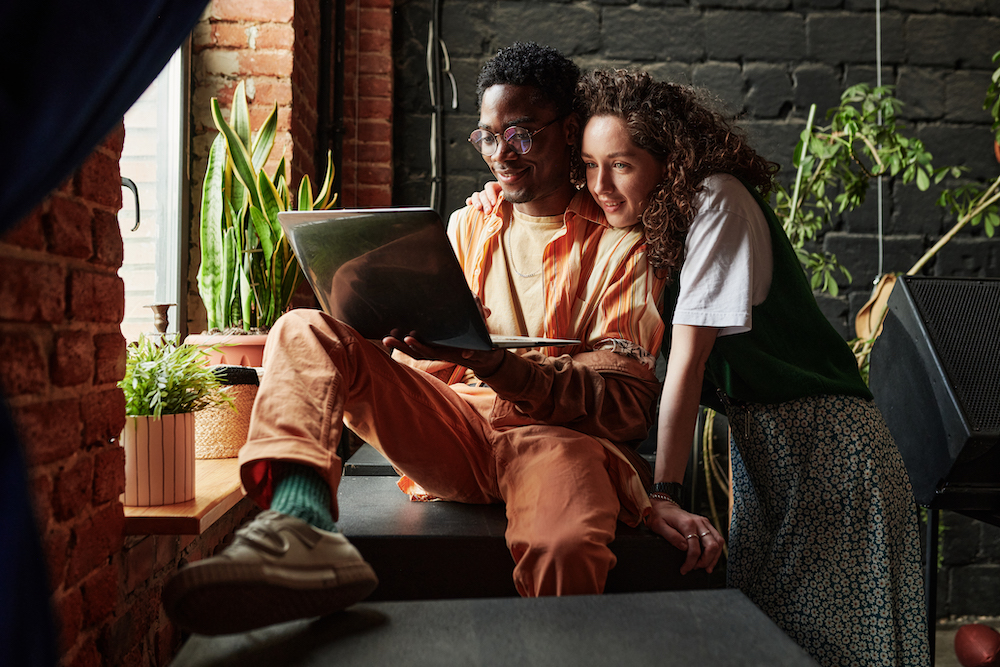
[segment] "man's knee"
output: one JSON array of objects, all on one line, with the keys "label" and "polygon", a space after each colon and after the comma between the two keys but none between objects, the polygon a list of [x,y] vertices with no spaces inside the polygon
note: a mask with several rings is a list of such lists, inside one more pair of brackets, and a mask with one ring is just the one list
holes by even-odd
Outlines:
[{"label": "man's knee", "polygon": [[329,350],[339,347],[346,347],[359,338],[357,333],[349,326],[330,317],[320,310],[305,308],[290,310],[279,318],[269,332],[268,341],[272,346],[309,346],[316,343]]},{"label": "man's knee", "polygon": [[312,329],[326,329],[337,322],[324,314],[322,311],[310,308],[296,308],[280,316],[271,329],[271,333],[291,332]]},{"label": "man's knee", "polygon": [[616,559],[605,541],[589,530],[547,532],[537,536],[526,544],[511,544],[511,552],[517,564],[515,571],[515,583],[520,594],[528,596],[543,595],[595,594],[603,592],[607,574],[614,565]]}]

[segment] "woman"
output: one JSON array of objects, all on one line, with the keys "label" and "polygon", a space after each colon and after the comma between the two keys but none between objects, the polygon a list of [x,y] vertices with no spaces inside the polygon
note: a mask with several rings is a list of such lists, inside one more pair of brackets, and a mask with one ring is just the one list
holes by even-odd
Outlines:
[{"label": "woman", "polygon": [[578,90],[586,184],[612,226],[644,225],[652,264],[669,275],[664,316],[672,321],[666,377],[660,403],[657,454],[648,526],[689,554],[682,571],[715,565],[722,542],[706,519],[680,508],[681,487],[700,403],[714,403],[728,415],[731,428],[734,502],[727,573],[728,585],[739,588],[822,665],[929,665],[915,508],[905,468],[845,342],[822,315],[787,237],[765,200],[776,168],[752,151],[740,132],[697,100],[691,89],[655,81],[643,73],[597,71],[584,77]]},{"label": "woman", "polygon": [[[652,80],[647,74],[618,71],[587,74],[577,90],[586,122],[582,150],[589,189],[615,226],[640,220],[646,229],[652,263],[670,275],[671,341],[660,409],[655,480],[650,527],[668,539],[705,532],[704,519],[687,513],[677,503],[703,389],[717,393],[731,423],[734,501],[727,575],[730,585],[741,589],[823,665],[928,665],[916,513],[904,465],[845,342],[821,314],[795,254],[764,198],[770,189],[773,171],[720,116],[699,103],[689,89]],[[663,173],[640,201],[631,170],[649,172],[648,164],[632,166],[622,155],[636,148]],[[700,552],[699,540],[688,539],[690,552]]]}]

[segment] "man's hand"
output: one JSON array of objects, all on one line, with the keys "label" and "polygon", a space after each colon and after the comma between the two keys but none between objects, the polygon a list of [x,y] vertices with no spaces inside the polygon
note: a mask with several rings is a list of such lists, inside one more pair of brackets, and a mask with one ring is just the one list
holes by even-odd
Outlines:
[{"label": "man's hand", "polygon": [[388,336],[382,339],[382,343],[388,348],[400,351],[415,359],[434,360],[444,361],[457,364],[470,369],[479,377],[487,377],[495,372],[502,364],[506,351],[501,349],[485,351],[475,350],[467,350],[424,343],[411,334],[401,337]]},{"label": "man's hand", "polygon": [[648,522],[650,529],[662,536],[675,547],[688,553],[680,571],[682,575],[696,568],[705,568],[708,573],[712,572],[721,554],[724,541],[722,537],[707,518],[687,512],[675,504],[665,500],[651,499],[652,513]]}]

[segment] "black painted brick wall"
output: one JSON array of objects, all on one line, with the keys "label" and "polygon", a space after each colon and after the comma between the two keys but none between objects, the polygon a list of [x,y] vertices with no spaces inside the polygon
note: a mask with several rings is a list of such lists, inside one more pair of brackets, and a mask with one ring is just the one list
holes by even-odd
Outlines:
[{"label": "black painted brick wall", "polygon": [[[844,87],[859,82],[876,83],[876,0],[594,0],[590,1],[442,0],[442,33],[457,86],[458,107],[445,110],[444,215],[464,204],[465,197],[489,178],[488,170],[466,139],[478,120],[474,82],[481,64],[499,48],[517,40],[533,40],[555,46],[583,67],[622,66],[645,68],[656,77],[708,88],[741,119],[759,152],[783,166],[781,179],[792,181],[791,154],[813,102],[821,113],[837,103]],[[992,68],[991,56],[1000,49],[1000,0],[883,0],[882,5],[882,78],[905,104],[902,118],[910,131],[925,142],[938,165],[960,164],[970,168],[969,177],[981,181],[998,175],[987,117],[981,106]],[[430,196],[430,107],[425,58],[431,0],[398,0],[395,5],[394,44],[396,99],[394,200],[399,205],[428,205]],[[942,614],[1000,613],[1000,541],[994,528],[948,515],[940,610]],[[860,211],[845,217],[823,235],[822,247],[837,254],[854,275],[838,297],[821,296],[821,307],[846,338],[853,336],[853,316],[866,300],[878,266],[875,193]],[[887,181],[884,192],[884,271],[906,271],[954,222],[935,202],[937,195]],[[987,239],[979,227],[961,232],[925,270],[931,275],[1000,277],[1000,239]],[[451,86],[445,83],[445,99],[451,101]]]}]

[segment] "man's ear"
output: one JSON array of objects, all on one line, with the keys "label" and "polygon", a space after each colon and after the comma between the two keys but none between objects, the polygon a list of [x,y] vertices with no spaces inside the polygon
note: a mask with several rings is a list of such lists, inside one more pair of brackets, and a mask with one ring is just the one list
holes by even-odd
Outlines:
[{"label": "man's ear", "polygon": [[571,112],[567,117],[564,124],[567,145],[578,146],[580,137],[580,124],[579,117],[576,112]]}]

